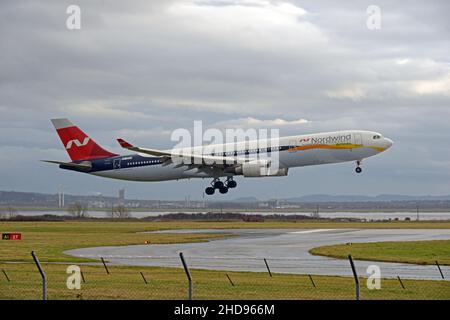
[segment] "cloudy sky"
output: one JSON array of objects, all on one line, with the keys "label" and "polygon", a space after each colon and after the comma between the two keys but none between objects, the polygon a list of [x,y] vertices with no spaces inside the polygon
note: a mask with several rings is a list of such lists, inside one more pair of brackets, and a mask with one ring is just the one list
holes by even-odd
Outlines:
[{"label": "cloudy sky", "polygon": [[[239,188],[216,198],[231,199],[242,196],[285,197],[315,193],[346,194],[450,194],[450,18],[450,2],[446,1],[318,1],[227,0],[39,1],[2,0],[0,6],[0,190],[56,192],[58,185],[63,185],[68,193],[112,195],[125,186],[128,197],[163,199],[201,198],[207,180],[152,183],[124,182],[64,171],[38,161],[42,159],[68,160],[67,156],[49,121],[56,117],[68,117],[101,144],[115,152],[123,153],[114,138],[122,137],[142,146],[167,149],[175,145],[170,140],[171,131],[178,128],[192,129],[194,120],[202,120],[205,127],[279,128],[281,134],[299,134],[344,129],[378,130],[396,142],[388,152],[366,160],[363,174],[354,174],[354,163],[292,169],[286,178],[238,179]],[[70,30],[66,27],[67,7],[76,3],[81,9],[81,30]],[[381,29],[367,28],[369,4],[381,8]]]}]

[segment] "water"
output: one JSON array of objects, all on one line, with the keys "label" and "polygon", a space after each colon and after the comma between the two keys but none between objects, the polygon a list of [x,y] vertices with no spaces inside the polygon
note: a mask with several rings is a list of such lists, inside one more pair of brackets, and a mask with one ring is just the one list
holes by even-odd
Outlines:
[{"label": "water", "polygon": [[[327,218],[341,218],[339,217],[348,218],[356,218],[370,220],[383,220],[394,219],[405,220],[405,218],[409,218],[412,220],[417,220],[417,212],[413,212],[328,212],[320,213],[320,217]],[[420,213],[419,211],[419,220],[450,220],[450,212],[426,212]]]},{"label": "water", "polygon": [[[417,212],[346,212],[321,212],[319,217],[326,218],[354,218],[370,220],[384,220],[393,219],[405,220],[405,218],[409,218],[412,220],[416,220],[417,216]],[[450,220],[450,212],[421,212],[419,215],[419,220]],[[137,212],[130,212],[131,216],[135,218],[152,217],[173,213],[179,213],[184,211],[182,210],[174,210],[172,211],[159,211]],[[59,216],[68,215],[67,211],[52,211],[19,211],[17,214],[25,216],[36,216],[48,214],[57,215]],[[284,212],[278,211],[274,212],[266,211],[249,211],[244,214],[255,214],[268,215],[272,214],[289,215],[297,214],[310,216],[310,213],[304,212]],[[88,216],[98,218],[109,218],[109,212],[92,210],[88,212]],[[224,212],[238,212],[231,210],[224,210]],[[190,213],[188,210],[186,213]]]}]

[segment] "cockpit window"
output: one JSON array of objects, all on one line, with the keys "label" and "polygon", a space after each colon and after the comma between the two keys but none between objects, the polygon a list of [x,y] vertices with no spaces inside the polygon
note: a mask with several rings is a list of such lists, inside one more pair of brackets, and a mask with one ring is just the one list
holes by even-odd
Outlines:
[{"label": "cockpit window", "polygon": [[375,135],[374,134],[373,139],[379,139],[382,137],[379,135]]}]

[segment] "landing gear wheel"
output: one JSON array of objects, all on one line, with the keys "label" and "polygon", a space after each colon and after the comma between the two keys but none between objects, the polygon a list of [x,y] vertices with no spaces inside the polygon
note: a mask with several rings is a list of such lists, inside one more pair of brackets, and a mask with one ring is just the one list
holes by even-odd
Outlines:
[{"label": "landing gear wheel", "polygon": [[362,168],[360,167],[356,167],[355,171],[358,173],[361,173],[362,172]]},{"label": "landing gear wheel", "polygon": [[213,195],[215,193],[215,189],[212,187],[208,187],[205,189],[205,193],[208,195]]},{"label": "landing gear wheel", "polygon": [[227,183],[227,187],[230,188],[235,188],[237,186],[237,182],[233,180],[229,180]]},{"label": "landing gear wheel", "polygon": [[218,180],[213,182],[213,187],[216,189],[220,189],[224,187],[224,183],[222,181]]},{"label": "landing gear wheel", "polygon": [[228,191],[228,187],[222,186],[224,187],[219,188],[219,192],[222,194],[226,194]]}]

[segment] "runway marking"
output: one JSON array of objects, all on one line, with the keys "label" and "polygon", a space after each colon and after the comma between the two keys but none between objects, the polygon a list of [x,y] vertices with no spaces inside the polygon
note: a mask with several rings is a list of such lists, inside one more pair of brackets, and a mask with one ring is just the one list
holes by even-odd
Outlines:
[{"label": "runway marking", "polygon": [[336,230],[338,229],[316,229],[312,230],[298,231],[290,232],[290,234],[305,234],[312,233],[323,232]]}]

